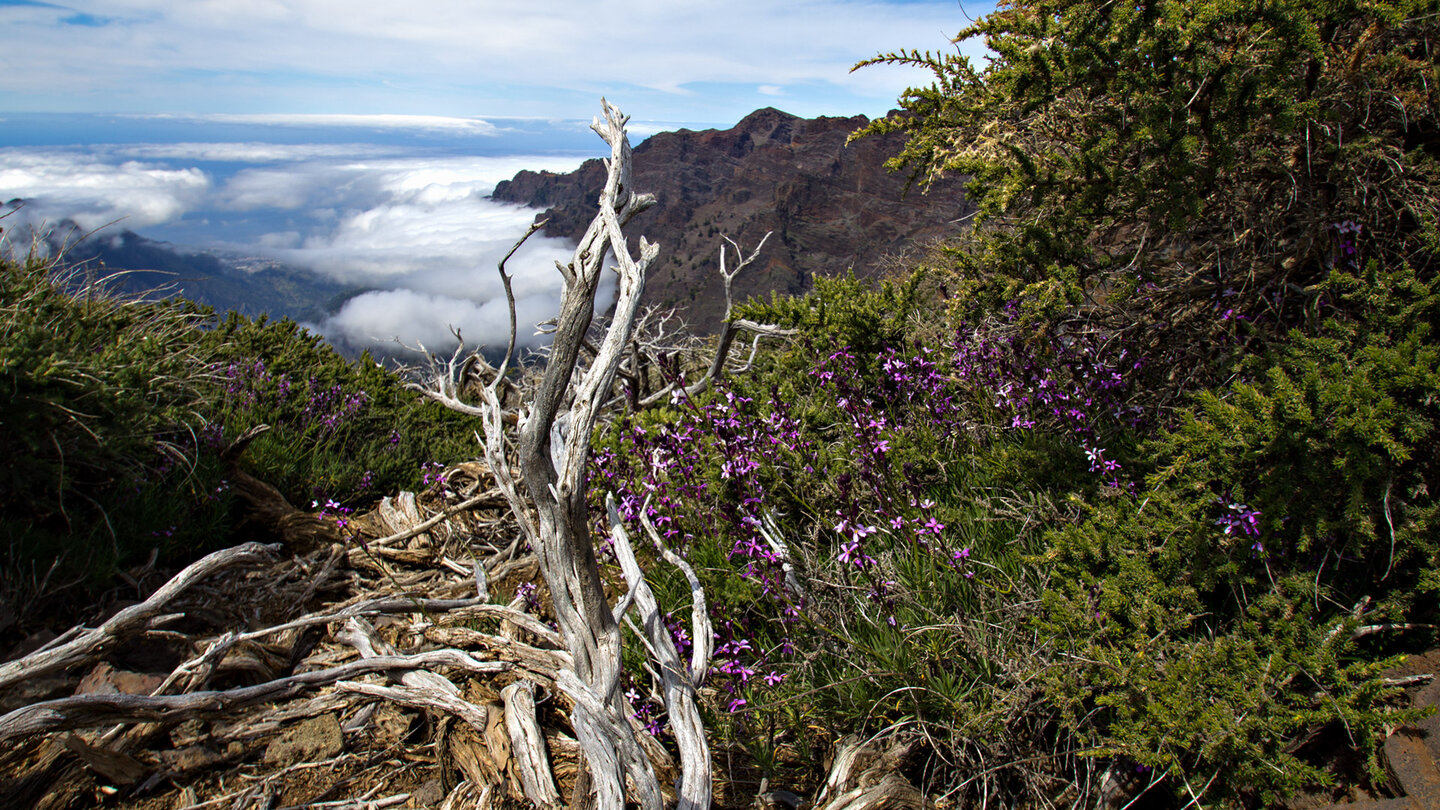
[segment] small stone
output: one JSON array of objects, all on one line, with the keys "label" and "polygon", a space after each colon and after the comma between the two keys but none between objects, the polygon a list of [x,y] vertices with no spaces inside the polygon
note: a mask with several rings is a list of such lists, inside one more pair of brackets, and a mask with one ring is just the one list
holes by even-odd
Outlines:
[{"label": "small stone", "polygon": [[149,695],[164,682],[166,675],[139,673],[117,669],[107,662],[100,662],[83,678],[76,690],[76,694],[112,694]]},{"label": "small stone", "polygon": [[325,714],[305,721],[287,730],[269,743],[261,760],[267,765],[282,767],[303,762],[321,761],[337,755],[343,749],[343,736],[338,718],[333,714]]},{"label": "small stone", "polygon": [[207,746],[201,745],[193,745],[178,749],[158,751],[158,755],[163,766],[172,773],[183,773],[208,767],[222,761],[223,757],[220,753]]},{"label": "small stone", "polygon": [[446,798],[440,780],[436,778],[432,778],[423,783],[412,792],[405,806],[413,808],[432,808],[440,806]]}]

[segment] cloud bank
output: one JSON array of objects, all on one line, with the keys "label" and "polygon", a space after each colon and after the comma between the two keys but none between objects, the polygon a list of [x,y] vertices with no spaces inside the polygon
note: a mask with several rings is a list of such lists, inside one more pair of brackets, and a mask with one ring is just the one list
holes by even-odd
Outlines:
[{"label": "cloud bank", "polygon": [[[397,351],[396,340],[440,349],[453,344],[450,328],[460,329],[468,344],[503,345],[508,336],[508,314],[495,265],[533,221],[536,210],[487,200],[496,183],[524,168],[568,171],[579,164],[581,157],[530,156],[482,157],[428,154],[374,145],[231,143],[195,143],[114,145],[94,149],[0,148],[0,202],[23,197],[26,205],[0,225],[11,232],[74,220],[86,232],[111,224],[148,234],[199,222],[214,239],[202,247],[277,260],[366,290],[314,328],[341,347]],[[565,241],[536,236],[510,261],[522,339],[534,345],[533,324],[553,316],[561,283],[553,263],[568,260],[574,247]],[[237,165],[222,171],[206,161]]]},{"label": "cloud bank", "polygon": [[167,169],[136,161],[106,162],[101,157],[46,150],[0,149],[0,202],[22,197],[28,204],[16,214],[12,225],[21,222],[34,225],[70,218],[88,232],[123,219],[127,227],[141,227],[171,221],[200,203],[211,188],[211,179],[196,168]]}]

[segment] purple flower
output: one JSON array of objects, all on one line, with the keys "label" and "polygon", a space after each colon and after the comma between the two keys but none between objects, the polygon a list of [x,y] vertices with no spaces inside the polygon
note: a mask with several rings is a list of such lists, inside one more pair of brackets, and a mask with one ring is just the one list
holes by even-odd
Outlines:
[{"label": "purple flower", "polygon": [[1258,521],[1262,514],[1259,510],[1255,510],[1242,503],[1231,502],[1227,503],[1217,499],[1217,503],[1224,505],[1227,509],[1213,522],[1222,529],[1224,535],[1231,535],[1237,533],[1253,537],[1260,535],[1260,529]]}]

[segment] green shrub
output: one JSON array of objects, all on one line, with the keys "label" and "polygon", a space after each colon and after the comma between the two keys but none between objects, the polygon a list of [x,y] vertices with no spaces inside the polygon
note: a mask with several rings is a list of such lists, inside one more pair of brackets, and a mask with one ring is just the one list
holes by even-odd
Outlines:
[{"label": "green shrub", "polygon": [[[118,298],[47,262],[32,259],[24,261],[0,260],[0,385],[5,398],[0,415],[0,452],[8,460],[0,474],[0,498],[9,567],[45,571],[57,557],[66,560],[61,573],[107,572],[120,561],[157,547],[167,550],[199,542],[226,507],[215,469],[196,463],[193,436],[201,420],[199,408],[207,384],[204,363],[196,349],[202,315],[186,304]],[[181,519],[188,508],[198,510],[198,520]]]},{"label": "green shrub", "polygon": [[261,423],[272,427],[249,447],[244,458],[245,465],[300,506],[333,498],[354,505],[402,488],[416,489],[427,465],[467,460],[479,454],[472,419],[424,401],[418,393],[406,388],[402,379],[373,361],[367,354],[350,363],[315,335],[289,320],[249,319],[232,313],[205,334],[202,344],[221,392],[206,410],[208,438],[217,447]]},{"label": "green shrub", "polygon": [[1337,272],[1326,285],[1340,313],[1322,322],[1315,335],[1292,334],[1290,344],[1248,362],[1254,373],[1216,393],[1202,392],[1148,448],[1154,471],[1137,494],[1093,503],[1084,522],[1056,530],[1042,562],[1053,567],[1055,587],[1045,595],[1046,632],[1075,665],[1051,671],[1047,685],[1075,733],[1102,756],[1120,756],[1169,775],[1172,789],[1197,789],[1215,773],[1228,774],[1232,788],[1257,791],[1263,803],[1328,776],[1296,756],[1298,745],[1320,726],[1342,725],[1369,760],[1371,778],[1377,778],[1382,730],[1414,715],[1394,709],[1395,690],[1383,688],[1379,672],[1399,660],[1386,653],[1423,646],[1433,635],[1368,640],[1362,650],[1351,637],[1358,625],[1434,621],[1440,550],[1436,522],[1434,437],[1440,421],[1440,352],[1434,339],[1440,305],[1436,281],[1421,282],[1410,269],[1387,273],[1372,268],[1367,279]]},{"label": "green shrub", "polygon": [[908,142],[892,163],[925,185],[942,174],[969,177],[968,194],[980,209],[975,232],[936,269],[957,292],[958,306],[983,314],[1012,301],[1050,332],[1064,325],[1127,334],[1153,362],[1151,386],[1161,395],[1223,383],[1237,358],[1302,323],[1321,305],[1321,285],[1332,269],[1355,269],[1371,259],[1433,275],[1440,241],[1440,157],[1433,135],[1440,120],[1440,87],[1429,49],[1440,23],[1428,1],[1235,3],[1224,0],[1162,0],[1142,3],[1061,0],[1004,4],[957,35],[982,40],[991,52],[983,67],[956,53],[890,52],[871,61],[919,66],[933,73],[934,83],[905,91],[897,113],[872,122],[864,133],[904,132]]},{"label": "green shrub", "polygon": [[15,605],[28,605],[43,587],[71,581],[99,587],[117,568],[143,562],[153,549],[164,565],[237,541],[234,505],[219,450],[248,428],[264,423],[272,428],[253,443],[242,460],[247,471],[277,486],[298,507],[333,498],[358,506],[401,488],[419,488],[434,465],[473,458],[477,449],[469,420],[427,404],[398,377],[366,358],[352,364],[291,321],[252,320],[233,314],[222,321],[186,302],[121,298],[52,263],[0,261],[0,376],[5,398],[0,416],[0,451],[8,460],[0,475],[0,534],[5,544],[0,586]]}]

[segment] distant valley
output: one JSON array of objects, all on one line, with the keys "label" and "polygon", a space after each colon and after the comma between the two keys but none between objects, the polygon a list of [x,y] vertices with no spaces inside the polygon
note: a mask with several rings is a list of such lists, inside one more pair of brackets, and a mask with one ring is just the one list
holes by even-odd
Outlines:
[{"label": "distant valley", "polygon": [[[223,312],[233,310],[250,317],[290,318],[299,322],[318,322],[365,288],[338,283],[322,275],[260,256],[220,251],[196,250],[148,238],[129,229],[86,236],[75,222],[61,221],[40,231],[24,225],[5,232],[11,249],[32,244],[49,256],[63,255],[65,266],[78,270],[77,283],[102,282],[109,290],[126,296],[183,297]],[[11,211],[23,206],[22,199],[4,204]]]},{"label": "distant valley", "polygon": [[70,246],[66,252],[70,262],[81,264],[98,278],[106,278],[114,290],[128,294],[174,293],[214,308],[221,313],[232,310],[248,316],[268,315],[274,318],[289,318],[301,322],[318,322],[363,289],[339,284],[324,276],[260,257],[216,252],[188,252],[126,230],[116,235],[94,237]]}]

